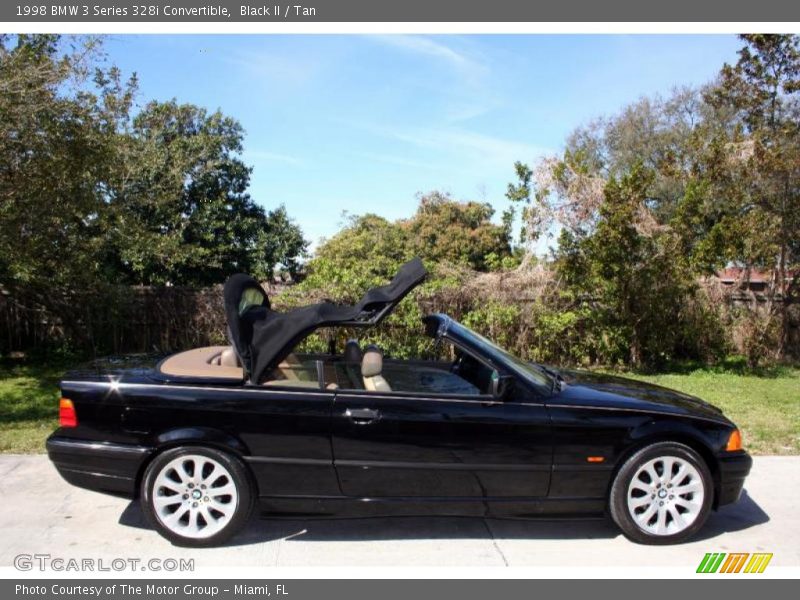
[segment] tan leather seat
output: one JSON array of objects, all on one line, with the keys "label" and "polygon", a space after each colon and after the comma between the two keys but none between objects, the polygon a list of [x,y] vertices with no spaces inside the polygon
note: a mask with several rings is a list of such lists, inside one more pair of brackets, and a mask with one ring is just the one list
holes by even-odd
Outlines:
[{"label": "tan leather seat", "polygon": [[233,347],[228,347],[220,353],[219,364],[222,366],[235,367],[239,367],[241,366],[235,351],[234,351]]},{"label": "tan leather seat", "polygon": [[376,346],[371,345],[365,350],[362,361],[361,372],[365,389],[369,391],[386,392],[391,392],[391,387],[382,375],[383,361],[383,356],[381,350]]}]

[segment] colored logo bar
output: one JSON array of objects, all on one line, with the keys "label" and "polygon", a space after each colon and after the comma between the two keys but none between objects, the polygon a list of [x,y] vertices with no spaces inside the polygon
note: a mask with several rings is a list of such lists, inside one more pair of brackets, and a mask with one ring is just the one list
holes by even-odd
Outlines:
[{"label": "colored logo bar", "polygon": [[773,553],[706,553],[695,572],[699,573],[763,573],[773,556]]}]

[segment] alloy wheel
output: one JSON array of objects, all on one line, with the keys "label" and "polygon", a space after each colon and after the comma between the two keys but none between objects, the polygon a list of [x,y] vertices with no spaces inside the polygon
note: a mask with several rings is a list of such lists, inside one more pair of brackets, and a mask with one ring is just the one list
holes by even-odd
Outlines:
[{"label": "alloy wheel", "polygon": [[627,507],[631,516],[640,529],[651,535],[664,536],[672,535],[682,532],[694,523],[701,511],[706,492],[702,477],[697,469],[686,459],[675,456],[662,456],[650,460],[642,464],[636,471],[629,484],[627,494]]},{"label": "alloy wheel", "polygon": [[153,486],[152,500],[156,516],[163,525],[171,531],[182,536],[196,539],[207,538],[219,532],[231,521],[238,507],[239,496],[237,487],[231,474],[221,463],[209,457],[195,454],[187,454],[174,459],[168,463],[159,471]]}]

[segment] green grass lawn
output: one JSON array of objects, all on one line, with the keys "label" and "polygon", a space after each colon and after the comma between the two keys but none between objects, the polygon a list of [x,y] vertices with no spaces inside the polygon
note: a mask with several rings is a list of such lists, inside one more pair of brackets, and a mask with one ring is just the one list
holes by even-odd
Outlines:
[{"label": "green grass lawn", "polygon": [[661,374],[647,375],[626,373],[625,376],[643,380],[694,395],[722,409],[727,417],[736,423],[742,432],[745,448],[754,454],[800,454],[800,368],[777,367],[757,374],[744,370],[720,368],[688,368]]},{"label": "green grass lawn", "polygon": [[11,453],[33,453],[44,452],[44,440],[58,426],[58,381],[67,369],[62,363],[50,366],[0,363],[0,452]]},{"label": "green grass lawn", "polygon": [[[781,367],[757,373],[748,372],[737,363],[729,364],[714,368],[676,367],[668,373],[650,375],[630,373],[624,375],[648,381],[695,395],[720,407],[743,431],[745,445],[753,454],[800,454],[800,368]],[[57,425],[58,380],[67,368],[63,364],[53,364],[48,366],[0,363],[0,452],[13,453],[32,453],[44,451],[44,440]]]}]

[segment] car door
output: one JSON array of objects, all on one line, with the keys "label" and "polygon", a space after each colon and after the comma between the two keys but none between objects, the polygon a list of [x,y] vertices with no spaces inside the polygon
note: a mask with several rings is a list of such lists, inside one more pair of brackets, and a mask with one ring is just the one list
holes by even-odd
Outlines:
[{"label": "car door", "polygon": [[510,396],[501,401],[490,396],[459,394],[423,394],[404,392],[377,393],[360,390],[340,390],[336,393],[332,414],[332,441],[335,467],[343,494],[356,497],[475,498],[542,497],[548,494],[552,456],[548,415],[545,407],[530,397],[525,389],[518,386]]}]

